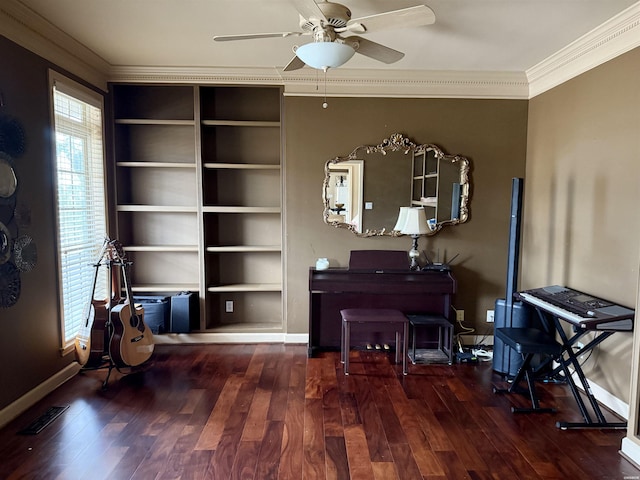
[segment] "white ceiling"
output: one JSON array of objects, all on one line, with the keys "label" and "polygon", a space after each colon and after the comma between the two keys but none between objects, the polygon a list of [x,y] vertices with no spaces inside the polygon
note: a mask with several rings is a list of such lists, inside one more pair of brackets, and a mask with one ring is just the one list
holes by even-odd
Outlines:
[{"label": "white ceiling", "polygon": [[[297,11],[290,0],[17,0],[95,53],[111,66],[144,67],[284,67],[293,56],[292,46],[310,41],[309,37],[260,39],[221,43],[212,41],[212,35],[290,31],[299,31]],[[424,2],[436,13],[436,23],[430,26],[383,31],[365,35],[369,39],[404,52],[406,56],[396,64],[388,65],[357,55],[341,68],[356,69],[392,69],[426,71],[487,71],[524,72],[633,4],[638,0],[428,0]],[[420,4],[420,0],[342,0],[355,18]]]}]

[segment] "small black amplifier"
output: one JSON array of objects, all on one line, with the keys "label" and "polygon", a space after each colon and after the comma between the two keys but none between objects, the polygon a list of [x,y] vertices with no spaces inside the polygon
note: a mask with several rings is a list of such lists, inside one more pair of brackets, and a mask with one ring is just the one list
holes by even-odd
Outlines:
[{"label": "small black amplifier", "polygon": [[182,292],[171,297],[170,327],[169,331],[172,333],[189,333],[192,325],[196,328],[199,323],[199,298],[197,293],[191,292]]}]

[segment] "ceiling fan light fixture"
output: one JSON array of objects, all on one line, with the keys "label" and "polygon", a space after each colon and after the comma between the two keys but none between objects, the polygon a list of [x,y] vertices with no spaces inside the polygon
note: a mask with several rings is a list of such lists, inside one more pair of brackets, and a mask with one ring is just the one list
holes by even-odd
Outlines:
[{"label": "ceiling fan light fixture", "polygon": [[355,49],[350,45],[334,42],[315,42],[299,46],[295,51],[297,57],[310,67],[326,71],[329,68],[336,68],[347,62],[355,53]]}]

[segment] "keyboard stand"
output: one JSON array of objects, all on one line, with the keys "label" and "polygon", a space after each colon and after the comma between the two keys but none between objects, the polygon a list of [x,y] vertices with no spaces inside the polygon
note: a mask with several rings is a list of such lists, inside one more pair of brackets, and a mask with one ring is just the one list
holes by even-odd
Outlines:
[{"label": "keyboard stand", "polygon": [[[573,346],[588,330],[577,331],[574,335],[569,338],[562,325],[562,317],[548,311],[540,306],[532,304],[522,297],[519,299],[534,307],[547,332],[551,332],[554,327],[560,337],[563,348],[562,354],[555,359],[561,365],[553,373],[563,372],[583,418],[585,422],[570,422],[558,421],[555,425],[562,430],[573,429],[627,429],[627,422],[607,422],[586,378],[576,355],[573,350]],[[599,335],[591,341],[580,351],[580,355],[585,354],[615,332],[611,331],[601,331]],[[573,377],[570,372],[570,367],[572,367],[588,400],[596,419],[594,420],[590,414]]]}]

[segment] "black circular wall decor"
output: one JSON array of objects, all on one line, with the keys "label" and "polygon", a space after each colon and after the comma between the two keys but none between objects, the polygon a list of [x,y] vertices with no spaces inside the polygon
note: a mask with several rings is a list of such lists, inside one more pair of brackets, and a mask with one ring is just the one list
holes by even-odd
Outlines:
[{"label": "black circular wall decor", "polygon": [[23,127],[17,119],[7,115],[0,115],[0,150],[14,157],[19,157],[24,153],[25,147],[25,139]]},{"label": "black circular wall decor", "polygon": [[[28,272],[35,267],[37,259],[37,250],[31,237],[27,235],[20,235],[20,229],[30,224],[30,210],[26,207],[16,207],[19,187],[19,177],[16,170],[14,159],[23,155],[25,151],[25,137],[22,125],[16,118],[5,114],[0,114],[0,308],[7,308],[12,306],[19,300],[21,288],[20,272]],[[0,107],[5,107],[4,103],[0,97]]]},{"label": "black circular wall decor", "polygon": [[20,295],[21,280],[20,279],[20,273],[16,266],[12,262],[8,262],[0,265],[0,308],[7,308],[12,306],[17,302]]},{"label": "black circular wall decor", "polygon": [[4,264],[10,259],[12,247],[12,239],[9,231],[7,227],[0,221],[0,264]]},{"label": "black circular wall decor", "polygon": [[29,272],[35,267],[37,260],[37,249],[31,237],[27,235],[20,235],[14,242],[13,252],[15,264],[19,271],[24,272]]}]

